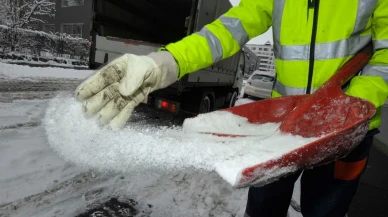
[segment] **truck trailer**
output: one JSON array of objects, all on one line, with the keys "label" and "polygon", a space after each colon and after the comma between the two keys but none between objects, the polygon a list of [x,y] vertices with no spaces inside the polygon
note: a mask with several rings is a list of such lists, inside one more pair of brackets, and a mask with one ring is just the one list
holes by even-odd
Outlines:
[{"label": "truck trailer", "polygon": [[[126,53],[145,55],[156,51],[162,46],[179,40],[186,36],[198,31],[205,25],[215,20],[233,6],[228,0],[140,0],[93,0],[93,13],[91,35],[90,68],[95,69],[104,65],[116,58]],[[223,108],[232,107],[238,98],[242,87],[245,61],[243,49],[237,53],[226,59],[198,71],[185,76],[177,82],[166,88],[151,93],[146,103],[151,106],[176,114],[183,112],[194,114],[204,113]]]}]

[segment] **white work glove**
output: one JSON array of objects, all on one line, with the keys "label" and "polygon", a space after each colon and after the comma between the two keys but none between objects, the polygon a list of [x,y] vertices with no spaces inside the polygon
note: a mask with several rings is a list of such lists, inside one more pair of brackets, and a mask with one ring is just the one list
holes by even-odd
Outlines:
[{"label": "white work glove", "polygon": [[111,128],[118,129],[123,127],[130,117],[135,107],[142,102],[146,101],[150,93],[158,89],[164,88],[174,83],[178,77],[178,66],[172,55],[166,51],[159,51],[161,52],[152,53],[146,56],[139,56],[130,54],[126,54],[114,60],[93,75],[78,86],[76,90],[76,96],[78,100],[83,101],[83,111],[88,115],[92,115],[97,114],[98,121],[101,125],[105,125],[109,124]]}]

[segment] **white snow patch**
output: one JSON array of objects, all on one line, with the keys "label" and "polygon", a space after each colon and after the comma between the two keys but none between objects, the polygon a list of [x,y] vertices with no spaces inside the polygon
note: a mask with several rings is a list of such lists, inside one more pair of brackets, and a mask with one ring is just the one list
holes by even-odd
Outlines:
[{"label": "white snow patch", "polygon": [[0,175],[0,205],[44,191],[48,187],[60,179],[70,177],[76,173],[75,168],[54,153],[48,144],[43,127],[20,127],[2,130],[2,127],[29,122],[35,122],[39,124],[45,113],[45,109],[49,100],[36,100],[32,101],[24,100],[16,100],[12,103],[0,103]]},{"label": "white snow patch", "polygon": [[0,63],[0,75],[6,76],[12,79],[22,78],[27,77],[59,78],[74,78],[83,79],[88,77],[96,71],[90,70],[83,70],[67,69],[52,67],[34,67],[12,64]]},{"label": "white snow patch", "polygon": [[220,133],[224,134],[243,135],[257,135],[266,136],[270,135],[276,131],[279,127],[279,123],[254,124],[249,123],[247,118],[235,115],[229,112],[223,111],[216,111],[211,113],[205,114],[201,114],[194,118],[186,119],[183,125],[183,129],[187,131],[198,132]]},{"label": "white snow patch", "polygon": [[11,64],[18,64],[22,65],[23,64],[34,65],[37,67],[41,66],[45,68],[48,68],[45,66],[54,67],[52,68],[63,67],[68,69],[77,68],[88,69],[88,66],[84,65],[78,65],[80,66],[74,65],[73,66],[72,62],[78,61],[80,60],[63,58],[67,63],[59,63],[52,60],[48,60],[47,62],[39,61],[32,61],[27,59],[23,60],[14,60],[4,59],[0,59],[0,63]]},{"label": "white snow patch", "polygon": [[[173,217],[184,216],[234,216],[243,217],[245,208],[247,189],[235,189],[222,179],[214,172],[185,172],[179,171],[175,173],[152,172],[136,173],[101,173],[85,170],[77,165],[67,162],[56,153],[48,144],[45,133],[45,129],[41,126],[35,127],[24,127],[12,129],[0,130],[0,216],[23,217],[27,216],[31,217],[74,216],[85,211],[90,204],[105,202],[112,197],[132,198],[139,203],[135,208],[140,212],[137,216],[142,216],[143,210],[149,217],[169,216]],[[22,123],[31,119],[38,120],[44,116],[49,100],[16,100],[11,103],[1,103],[0,122],[10,114],[14,119],[9,119],[10,123]],[[23,119],[16,119],[19,114]]]},{"label": "white snow patch", "polygon": [[[215,170],[233,186],[242,169],[276,158],[313,140],[289,135],[283,135],[276,131],[277,127],[272,124],[257,125],[258,133],[267,132],[266,135],[260,134],[242,138],[227,138],[193,132],[193,129],[201,129],[189,124],[189,130],[178,127],[168,128],[130,122],[128,126],[120,131],[113,131],[109,129],[99,127],[94,118],[84,118],[80,103],[70,96],[58,96],[51,101],[44,121],[49,142],[53,149],[66,159],[72,162],[100,170],[118,171],[123,172],[168,171],[168,172],[197,170],[211,171]],[[224,125],[223,121],[213,122],[214,118],[203,119],[207,124],[200,124],[204,126],[217,123]],[[240,117],[234,116],[241,124],[243,121]],[[228,124],[233,123],[231,115]],[[209,116],[213,116],[218,113],[210,113]],[[194,125],[199,122],[191,120]],[[217,129],[226,129],[222,126]]]},{"label": "white snow patch", "polygon": [[[84,211],[89,204],[104,202],[115,196],[133,199],[139,203],[136,207],[141,213],[150,213],[149,217],[169,216],[173,217],[177,216],[233,216],[240,217],[244,216],[248,189],[235,189],[214,172],[199,172],[179,171],[175,173],[151,172],[145,171],[137,174],[128,172],[106,173],[88,172],[79,167],[66,162],[52,150],[47,141],[44,129],[40,126],[32,128],[27,127],[0,131],[0,157],[2,163],[0,167],[0,204],[5,206],[0,207],[0,211],[4,216],[23,217],[28,216],[33,217],[74,216]],[[11,113],[15,119],[17,114],[27,118],[20,121],[30,121],[28,118],[42,118],[50,100],[15,100],[4,108],[0,114],[2,119]],[[289,208],[290,217],[301,217],[301,215]],[[19,119],[10,121],[20,123]]]},{"label": "white snow patch", "polygon": [[246,104],[251,103],[256,101],[248,98],[242,98],[238,100],[237,100],[235,104],[235,106]]},{"label": "white snow patch", "polygon": [[36,100],[32,101],[26,100],[17,100],[12,103],[0,103],[0,128],[5,127],[10,125],[21,124],[28,122],[40,122],[44,115],[44,109],[47,104],[47,100]]}]

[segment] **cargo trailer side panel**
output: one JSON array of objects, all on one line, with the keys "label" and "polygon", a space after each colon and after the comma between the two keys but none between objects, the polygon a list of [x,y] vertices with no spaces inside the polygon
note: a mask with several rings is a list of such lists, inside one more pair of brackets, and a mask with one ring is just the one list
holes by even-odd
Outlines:
[{"label": "cargo trailer side panel", "polygon": [[[189,74],[186,81],[189,83],[215,83],[221,85],[232,85],[235,81],[236,74],[239,71],[237,70],[240,53],[239,51],[238,53],[224,60],[218,62],[207,68],[200,70],[195,73]],[[223,14],[229,10],[232,6],[229,0],[211,0],[213,1],[200,0],[198,7],[196,20],[195,25],[195,31],[200,31],[205,25],[210,23],[217,19]]]}]

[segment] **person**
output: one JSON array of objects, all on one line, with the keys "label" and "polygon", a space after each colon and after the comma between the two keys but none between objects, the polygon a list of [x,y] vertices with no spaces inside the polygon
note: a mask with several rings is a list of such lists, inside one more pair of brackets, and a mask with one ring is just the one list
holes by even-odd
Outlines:
[{"label": "person", "polygon": [[360,177],[366,166],[370,147],[381,123],[380,114],[388,94],[388,0],[349,0],[345,1],[329,0],[302,0],[298,1],[276,0],[241,0],[240,4],[232,8],[213,22],[204,26],[201,30],[174,43],[167,44],[158,51],[145,56],[126,54],[112,61],[80,85],[76,91],[76,97],[83,102],[83,111],[90,115],[96,114],[100,124],[120,129],[124,126],[136,106],[147,99],[148,94],[158,89],[165,88],[184,76],[228,57],[239,51],[243,45],[253,38],[265,32],[272,26],[276,67],[276,81],[273,88],[272,97],[312,93],[326,81],[348,60],[372,40],[374,51],[373,56],[369,62],[357,76],[353,77],[345,91],[346,94],[368,100],[376,106],[377,111],[371,121],[368,133],[360,144],[348,155],[344,158],[325,165],[298,172],[261,187],[249,187],[245,217],[286,217],[295,182],[301,174],[301,211],[304,217],[343,217],[347,214],[349,207],[358,185]]}]

